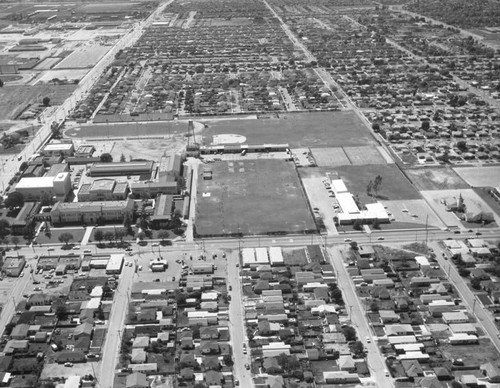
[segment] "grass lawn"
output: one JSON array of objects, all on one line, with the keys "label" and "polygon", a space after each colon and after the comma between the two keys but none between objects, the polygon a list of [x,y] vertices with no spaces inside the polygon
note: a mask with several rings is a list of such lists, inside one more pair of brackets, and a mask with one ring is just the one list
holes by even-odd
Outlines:
[{"label": "grass lawn", "polygon": [[293,148],[306,147],[331,147],[369,145],[376,143],[369,131],[353,112],[319,112],[317,113],[285,114],[280,114],[278,119],[259,119],[221,120],[215,121],[201,120],[208,125],[208,129],[202,133],[208,137],[209,143],[212,136],[222,134],[237,134],[247,137],[247,144],[257,144],[272,143],[276,144],[287,143]]},{"label": "grass lawn", "polygon": [[474,192],[488,205],[491,207],[491,208],[496,214],[500,216],[500,202],[498,202],[487,192],[494,189],[491,187],[482,187],[480,188],[473,188]]},{"label": "grass lawn", "polygon": [[217,236],[241,233],[247,235],[295,233],[306,231],[316,231],[316,226],[311,214],[302,186],[295,169],[293,163],[279,160],[267,160],[226,161],[220,161],[210,165],[213,175],[212,180],[203,180],[203,168],[199,172],[200,176],[198,181],[195,230],[198,236]]},{"label": "grass lawn", "polygon": [[464,361],[465,365],[480,365],[491,361],[492,360],[499,360],[500,355],[492,343],[489,339],[479,339],[479,344],[475,345],[452,345],[444,344],[440,346],[440,350],[443,352],[444,358],[450,360],[456,358],[460,358]]},{"label": "grass lawn", "polygon": [[405,172],[416,187],[420,190],[432,190],[455,189],[466,189],[470,187],[454,170],[448,167],[427,168],[406,169]]},{"label": "grass lawn", "polygon": [[344,181],[349,191],[354,195],[358,195],[361,203],[373,203],[374,201],[371,197],[367,195],[366,190],[368,183],[374,180],[377,175],[382,176],[382,182],[379,190],[377,200],[384,200],[421,199],[420,195],[417,191],[395,165],[366,165],[362,166],[344,166],[335,168],[339,175]]},{"label": "grass lawn", "polygon": [[51,227],[50,230],[51,234],[50,238],[45,235],[45,232],[40,232],[39,236],[36,239],[37,243],[44,244],[51,244],[60,243],[59,236],[63,233],[71,233],[74,238],[70,240],[69,244],[79,244],[83,237],[85,233],[85,229],[80,227],[81,228],[55,228]]}]

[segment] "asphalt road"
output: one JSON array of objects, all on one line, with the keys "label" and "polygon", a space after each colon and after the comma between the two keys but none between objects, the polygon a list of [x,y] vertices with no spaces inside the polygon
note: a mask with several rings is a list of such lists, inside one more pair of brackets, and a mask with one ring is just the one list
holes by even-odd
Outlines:
[{"label": "asphalt road", "polygon": [[115,294],[113,304],[108,322],[108,331],[104,345],[102,349],[102,359],[100,371],[97,374],[97,387],[108,388],[113,386],[115,371],[119,355],[119,351],[129,302],[131,287],[133,282],[135,271],[135,265],[131,267],[124,266],[119,280],[119,284]]},{"label": "asphalt road", "polygon": [[393,387],[392,379],[385,375],[386,367],[384,359],[379,350],[376,343],[373,339],[371,330],[364,310],[356,294],[355,287],[348,273],[344,264],[343,258],[340,252],[340,248],[337,246],[328,249],[329,258],[336,272],[338,285],[342,292],[345,305],[351,324],[357,331],[358,338],[364,345],[367,350],[367,361],[371,376],[375,383],[380,387]]},{"label": "asphalt road", "polygon": [[[245,363],[251,364],[249,347],[244,324],[244,311],[242,290],[239,279],[239,269],[234,262],[228,262],[227,275],[227,285],[232,287],[232,291],[228,291],[231,298],[229,312],[230,332],[233,351],[233,357],[234,361],[233,372],[235,376],[240,382],[240,387],[253,387],[253,382],[250,371],[246,370]],[[247,354],[244,354],[243,347],[244,343],[247,349]]]}]

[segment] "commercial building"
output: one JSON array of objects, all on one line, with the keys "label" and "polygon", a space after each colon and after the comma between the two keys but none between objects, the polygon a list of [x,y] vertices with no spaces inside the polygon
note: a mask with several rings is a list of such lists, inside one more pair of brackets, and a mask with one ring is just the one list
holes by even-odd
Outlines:
[{"label": "commercial building", "polygon": [[126,162],[104,163],[95,163],[90,167],[89,172],[89,176],[95,177],[98,176],[113,176],[136,175],[143,175],[150,176],[152,172],[154,163],[151,161],[136,161],[132,162]]},{"label": "commercial building", "polygon": [[129,192],[128,182],[118,182],[113,179],[99,179],[91,183],[82,185],[78,193],[78,201],[101,201],[122,200],[126,199]]},{"label": "commercial building", "polygon": [[134,200],[129,199],[118,201],[84,202],[73,202],[69,203],[59,202],[54,206],[50,214],[52,223],[58,225],[69,223],[83,223],[92,224],[104,222],[123,222],[126,216],[132,218],[135,206]]},{"label": "commercial building", "polygon": [[38,201],[42,196],[47,195],[57,201],[64,201],[71,190],[71,178],[69,172],[61,172],[55,176],[37,177],[31,177],[23,178],[15,185],[15,191],[21,193],[23,196],[25,201]]},{"label": "commercial building", "polygon": [[72,156],[74,153],[74,145],[71,143],[59,143],[51,142],[44,147],[41,152],[42,156],[52,156],[57,155]]},{"label": "commercial building", "polygon": [[90,157],[94,154],[95,150],[95,147],[92,145],[82,145],[78,147],[74,154],[75,157]]},{"label": "commercial building", "polygon": [[335,194],[339,207],[339,211],[334,219],[335,219],[338,224],[343,225],[351,224],[357,221],[366,224],[372,223],[376,221],[380,223],[389,223],[390,219],[385,207],[380,202],[365,205],[366,210],[360,210],[351,193],[347,191],[347,189],[344,183],[341,179],[336,179],[331,181],[332,183],[332,188]]},{"label": "commercial building", "polygon": [[18,277],[24,268],[26,261],[23,255],[18,257],[9,257],[5,258],[4,263],[2,268],[2,272],[7,276],[14,277]]},{"label": "commercial building", "polygon": [[111,256],[106,266],[106,274],[120,274],[122,270],[124,262],[124,258],[123,254],[111,254]]},{"label": "commercial building", "polygon": [[213,264],[209,263],[194,263],[192,266],[193,275],[194,274],[209,274],[213,273],[214,269],[214,268]]}]

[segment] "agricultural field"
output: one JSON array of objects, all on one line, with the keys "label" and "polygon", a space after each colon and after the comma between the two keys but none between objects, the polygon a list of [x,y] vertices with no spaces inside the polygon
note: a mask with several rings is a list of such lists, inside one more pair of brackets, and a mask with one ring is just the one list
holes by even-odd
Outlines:
[{"label": "agricultural field", "polygon": [[292,148],[309,147],[328,147],[369,145],[375,143],[369,131],[353,112],[344,112],[286,114],[280,114],[278,119],[267,119],[255,120],[251,119],[233,120],[201,120],[208,125],[208,129],[202,134],[208,137],[221,134],[233,134],[245,136],[248,144],[263,144],[267,143],[274,144],[288,143]]},{"label": "agricultural field", "polygon": [[[342,166],[334,169],[344,181],[349,191],[354,195],[359,196],[360,203],[370,203],[376,200],[408,200],[421,198],[417,190],[411,184],[408,180],[399,170],[395,165],[366,165],[362,166]],[[374,180],[377,175],[382,176],[382,182],[379,189],[377,198],[372,198],[368,196],[366,188],[369,182]]]},{"label": "agricultural field", "polygon": [[350,162],[350,164],[355,165],[380,164],[386,164],[386,160],[380,153],[378,147],[368,146],[361,146],[357,147],[344,147],[344,150]]},{"label": "agricultural field", "polygon": [[470,186],[475,187],[487,187],[491,186],[495,187],[500,184],[500,166],[485,166],[481,167],[460,167],[454,168],[455,172],[467,182]]},{"label": "agricultural field", "polygon": [[200,169],[198,180],[195,231],[198,236],[217,236],[241,233],[245,235],[252,235],[281,233],[302,233],[306,230],[316,232],[316,226],[309,209],[305,195],[292,162],[288,162],[276,160],[248,160],[229,162],[217,162],[209,165],[214,177],[210,180],[203,180],[203,169]]},{"label": "agricultural field", "polygon": [[433,190],[456,189],[466,189],[470,186],[451,168],[444,167],[442,168],[430,168],[406,169],[405,172],[418,190]]}]

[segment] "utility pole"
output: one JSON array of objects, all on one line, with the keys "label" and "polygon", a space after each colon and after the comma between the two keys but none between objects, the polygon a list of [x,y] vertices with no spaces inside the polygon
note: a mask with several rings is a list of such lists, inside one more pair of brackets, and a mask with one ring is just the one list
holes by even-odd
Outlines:
[{"label": "utility pole", "polygon": [[429,215],[427,214],[426,218],[425,229],[425,245],[427,248],[428,238],[428,219]]}]

